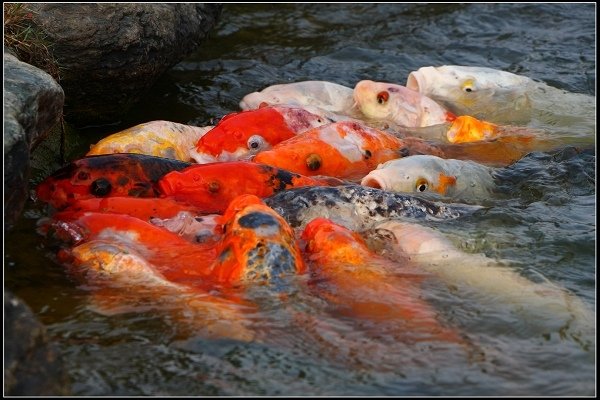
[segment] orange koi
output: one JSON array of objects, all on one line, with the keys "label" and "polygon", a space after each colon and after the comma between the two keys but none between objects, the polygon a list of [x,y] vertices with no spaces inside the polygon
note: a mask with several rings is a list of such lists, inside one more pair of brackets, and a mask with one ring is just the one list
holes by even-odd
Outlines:
[{"label": "orange koi", "polygon": [[195,149],[191,153],[193,158],[199,163],[206,163],[220,161],[228,161],[246,159],[260,151],[264,150],[303,131],[331,122],[327,119],[298,107],[278,106],[267,106],[254,110],[250,110],[229,114],[222,118],[217,125],[198,140]]},{"label": "orange koi", "polygon": [[114,196],[147,197],[158,197],[158,192],[156,186],[158,179],[168,172],[185,168],[192,164],[176,160],[137,154],[112,154],[106,155],[90,156],[74,161],[57,171],[37,186],[36,190],[38,199],[50,204],[57,209],[63,209],[76,200]]},{"label": "orange koi", "polygon": [[318,288],[329,300],[346,309],[354,316],[378,321],[398,322],[405,325],[404,330],[444,341],[462,342],[454,330],[444,327],[437,321],[435,309],[422,300],[418,284],[427,275],[417,270],[402,273],[403,267],[371,252],[362,238],[356,233],[325,218],[316,218],[307,225],[302,234],[302,239],[306,241],[305,251],[313,272],[318,278]]},{"label": "orange koi", "polygon": [[135,217],[123,214],[111,214],[96,212],[63,211],[54,215],[50,228],[54,230],[54,234],[64,241],[80,244],[94,240],[103,240],[126,246],[156,267],[157,271],[165,277],[170,282],[178,282],[201,283],[208,274],[207,268],[216,260],[216,251],[212,244],[192,243],[169,231]]},{"label": "orange koi", "polygon": [[107,197],[105,198],[100,198],[82,199],[76,200],[70,205],[69,210],[74,211],[90,211],[108,213],[126,214],[147,221],[153,218],[161,218],[165,219],[174,217],[179,213],[184,211],[196,214],[201,214],[201,209],[167,198],[146,198],[124,197]]},{"label": "orange koi", "polygon": [[222,213],[234,198],[242,194],[251,194],[261,197],[267,197],[280,191],[295,187],[310,186],[332,186],[344,183],[338,179],[324,177],[320,178],[304,176],[281,169],[248,161],[225,162],[194,165],[182,170],[168,173],[158,181],[158,188],[161,194],[179,201],[183,201],[201,209],[206,213]]},{"label": "orange koi", "polygon": [[61,251],[59,258],[77,278],[84,280],[88,288],[93,289],[91,296],[93,308],[99,312],[111,315],[116,313],[133,311],[143,303],[164,312],[168,312],[182,326],[177,329],[189,329],[194,336],[201,334],[216,338],[225,337],[247,341],[252,340],[255,336],[243,314],[247,308],[254,312],[254,307],[212,295],[205,290],[169,281],[166,276],[160,272],[160,268],[148,261],[137,246],[133,246],[110,239],[94,239],[81,244],[71,249]]},{"label": "orange koi", "polygon": [[211,270],[211,277],[218,282],[237,283],[235,282],[268,285],[279,291],[284,284],[285,276],[305,273],[305,267],[300,250],[296,243],[293,230],[283,218],[260,200],[257,196],[246,194],[238,197],[231,202],[222,219],[224,236],[218,247],[218,257]]},{"label": "orange koi", "polygon": [[256,162],[273,166],[308,176],[323,175],[352,180],[359,180],[383,162],[408,155],[408,151],[403,140],[382,131],[353,122],[337,122],[310,130],[278,144],[269,150],[258,153],[252,160]]}]

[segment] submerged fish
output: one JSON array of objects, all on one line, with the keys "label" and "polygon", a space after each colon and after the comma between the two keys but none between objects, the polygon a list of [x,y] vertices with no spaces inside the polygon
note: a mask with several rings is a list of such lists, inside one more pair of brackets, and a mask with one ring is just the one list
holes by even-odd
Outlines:
[{"label": "submerged fish", "polygon": [[265,105],[278,105],[313,106],[333,113],[352,116],[355,114],[354,107],[353,91],[352,88],[326,81],[304,81],[292,83],[273,85],[266,88],[259,92],[254,92],[244,96],[240,103],[240,108],[244,110],[255,109]]},{"label": "submerged fish", "polygon": [[595,96],[567,92],[516,74],[490,68],[449,65],[436,67],[423,67],[409,74],[406,86],[441,103],[455,113],[461,115],[470,115],[497,123],[514,125],[528,123],[533,127],[545,129],[567,128],[571,131],[576,130],[575,136],[589,136],[595,129]]},{"label": "submerged fish", "polygon": [[229,161],[246,159],[260,151],[267,149],[280,142],[290,138],[303,131],[332,122],[328,119],[298,107],[282,106],[268,106],[257,109],[228,114],[219,121],[217,125],[198,140],[192,153],[192,158],[199,163],[206,163],[220,161]]},{"label": "submerged fish", "polygon": [[358,107],[365,116],[370,119],[389,121],[404,127],[424,127],[452,122],[457,116],[428,97],[418,92],[396,84],[364,80],[357,83],[354,89],[353,95]]},{"label": "submerged fish", "polygon": [[586,329],[593,327],[594,313],[579,298],[546,280],[542,283],[536,283],[522,276],[511,268],[499,261],[493,260],[481,254],[470,254],[459,250],[445,236],[431,228],[402,221],[386,221],[376,227],[392,233],[394,244],[400,252],[401,256],[407,256],[424,270],[436,275],[450,286],[460,288],[461,297],[465,295],[465,289],[473,291],[483,300],[487,300],[486,309],[492,304],[497,307],[508,306],[513,312],[522,316],[525,322],[546,328],[552,326],[559,330],[571,327]]},{"label": "submerged fish", "polygon": [[265,199],[265,203],[281,215],[295,228],[302,228],[311,220],[317,217],[327,218],[352,230],[361,230],[369,228],[375,224],[388,219],[399,219],[410,218],[439,220],[452,219],[471,214],[481,207],[457,205],[444,205],[411,196],[358,185],[346,185],[335,187],[309,187],[292,189],[281,192]]},{"label": "submerged fish", "polygon": [[280,291],[285,285],[285,277],[303,273],[306,268],[296,243],[293,231],[284,219],[254,195],[241,195],[232,201],[221,219],[224,234],[222,240],[217,246],[218,257],[210,272],[212,278],[219,282],[266,285]]},{"label": "submerged fish", "polygon": [[392,159],[398,158],[408,154],[408,150],[402,140],[385,132],[353,122],[338,122],[312,129],[280,143],[269,150],[258,153],[252,160],[256,162],[273,166],[308,176],[315,175],[325,175],[343,179],[356,180],[360,179],[380,163]]},{"label": "submerged fish", "polygon": [[261,197],[266,197],[278,192],[294,187],[309,186],[338,185],[344,183],[337,179],[325,177],[313,177],[305,176],[282,169],[248,161],[234,161],[193,165],[185,169],[167,174],[158,181],[158,189],[162,195],[181,201],[202,209],[204,213],[216,213],[223,212],[234,198],[242,194],[251,194]]},{"label": "submerged fish", "polygon": [[48,230],[65,242],[79,244],[95,240],[104,240],[120,244],[127,247],[138,254],[149,263],[155,266],[158,272],[171,282],[185,284],[202,286],[208,274],[207,268],[216,260],[216,252],[212,244],[192,243],[167,230],[135,217],[123,214],[114,214],[94,212],[62,211],[54,215]]},{"label": "submerged fish", "polygon": [[138,154],[110,154],[108,155],[90,156],[72,162],[54,173],[37,186],[36,190],[37,198],[49,204],[58,209],[64,208],[76,200],[117,196],[144,197],[157,197],[159,193],[155,183],[164,175],[171,171],[180,170],[191,165],[190,163],[171,159]]},{"label": "submerged fish", "polygon": [[101,239],[94,239],[60,252],[60,258],[63,263],[68,264],[72,273],[84,281],[88,288],[93,289],[92,300],[94,309],[105,314],[134,311],[142,305],[153,307],[160,312],[167,313],[189,329],[193,335],[203,334],[215,338],[226,337],[238,340],[249,341],[255,337],[243,312],[250,307],[214,296],[203,290],[169,281],[160,271],[160,268],[148,261],[145,255],[138,251],[135,247],[106,236]]},{"label": "submerged fish", "polygon": [[184,161],[191,161],[190,151],[201,137],[213,127],[198,127],[167,121],[159,120],[141,124],[110,135],[92,146],[86,156],[119,153],[134,153],[174,159]]},{"label": "submerged fish", "polygon": [[471,161],[467,161],[451,159],[444,159],[431,155],[415,155],[400,159],[392,160],[381,164],[362,179],[361,184],[367,186],[395,192],[414,193],[434,193],[443,197],[469,202],[490,198],[496,186],[494,179],[494,169]]},{"label": "submerged fish", "polygon": [[462,342],[454,330],[442,326],[437,320],[435,310],[423,300],[419,283],[426,275],[407,266],[392,262],[370,251],[363,239],[356,233],[325,218],[316,218],[307,225],[302,234],[302,239],[306,241],[305,250],[313,275],[318,294],[338,305],[339,309],[344,310],[353,317],[371,319],[379,323],[390,322],[401,325],[402,336],[412,337],[417,340],[429,340],[433,339],[456,342]]}]

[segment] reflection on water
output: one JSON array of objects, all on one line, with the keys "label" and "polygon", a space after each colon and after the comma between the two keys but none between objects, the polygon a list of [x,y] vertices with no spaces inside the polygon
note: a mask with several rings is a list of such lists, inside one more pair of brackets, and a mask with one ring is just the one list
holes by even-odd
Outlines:
[{"label": "reflection on water", "polygon": [[[211,339],[190,333],[189,324],[170,317],[170,313],[138,304],[135,312],[105,315],[93,308],[89,291],[65,273],[54,257],[57,247],[35,233],[36,220],[46,212],[32,201],[5,244],[5,285],[30,304],[61,348],[76,395],[593,395],[595,371],[595,332],[582,334],[574,329],[541,329],[527,323],[518,312],[498,306],[491,297],[483,301],[468,290],[428,278],[422,285],[423,296],[437,311],[440,322],[457,329],[466,337],[465,344],[409,341],[399,325],[381,326],[371,321],[342,316],[336,308],[310,290],[298,290],[281,303],[255,294],[262,311],[245,315],[258,336],[250,343],[227,339]],[[113,126],[83,130],[87,140],[70,133],[69,159],[78,158],[94,142],[109,133],[144,122],[161,119],[203,126],[238,108],[238,101],[246,94],[276,83],[322,79],[351,87],[362,78],[404,84],[408,73],[423,66],[449,64],[486,66],[524,75],[572,92],[595,95],[595,7],[591,4],[284,4],[226,5],[219,26],[199,51],[173,68],[128,116]],[[515,271],[537,283],[542,276],[572,292],[593,309],[595,299],[595,150],[590,145],[545,153],[535,152],[501,171],[498,181],[502,195],[484,211],[464,219],[422,223],[443,233],[461,250],[503,260]],[[59,167],[51,141],[35,152],[33,184]]]}]

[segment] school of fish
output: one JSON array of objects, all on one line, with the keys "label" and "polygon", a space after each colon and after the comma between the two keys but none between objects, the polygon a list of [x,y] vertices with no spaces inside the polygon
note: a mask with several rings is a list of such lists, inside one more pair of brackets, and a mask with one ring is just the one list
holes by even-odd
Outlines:
[{"label": "school of fish", "polygon": [[[489,294],[508,307],[515,307],[527,317],[544,315],[539,323],[575,320],[587,325],[595,317],[577,297],[556,285],[535,283],[481,255],[463,253],[438,231],[418,224],[423,220],[445,221],[468,216],[488,206],[497,196],[498,171],[533,151],[548,151],[566,144],[563,138],[543,129],[542,119],[551,111],[590,123],[588,115],[595,115],[595,99],[561,91],[523,76],[482,67],[444,66],[424,67],[409,74],[406,84],[361,80],[353,88],[326,81],[307,81],[274,85],[246,95],[232,113],[223,116],[215,126],[198,127],[167,121],[152,121],[110,135],[96,143],[83,158],[68,163],[36,187],[37,200],[48,204],[49,214],[37,224],[40,233],[62,244],[57,257],[69,272],[93,287],[93,304],[103,313],[117,312],[124,305],[117,298],[159,303],[206,336],[251,341],[256,339],[252,315],[261,309],[261,301],[250,294],[259,288],[281,302],[300,285],[330,305],[335,313],[402,331],[407,340],[430,340],[464,345],[465,332],[438,318],[439,314],[423,295],[422,281],[431,279]],[[381,252],[363,236],[376,231],[393,251]],[[557,96],[551,99],[540,96],[542,90]]]}]

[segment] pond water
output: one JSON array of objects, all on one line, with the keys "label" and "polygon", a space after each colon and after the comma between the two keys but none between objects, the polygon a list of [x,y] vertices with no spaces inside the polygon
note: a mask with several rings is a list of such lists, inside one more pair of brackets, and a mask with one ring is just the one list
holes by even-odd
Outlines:
[{"label": "pond water", "polygon": [[[474,297],[450,291],[442,284],[430,283],[428,298],[443,320],[465,333],[474,345],[469,349],[437,343],[406,343],[393,331],[379,331],[334,314],[312,295],[302,292],[283,305],[266,301],[258,318],[262,339],[249,343],[228,339],[211,339],[196,335],[183,323],[158,310],[141,306],[129,313],[103,315],[90,308],[90,292],[69,277],[55,259],[56,247],[45,242],[35,231],[36,221],[46,212],[41,205],[29,201],[21,219],[5,240],[5,286],[24,299],[43,322],[62,353],[75,395],[403,395],[595,395],[595,330],[590,336],[567,330],[533,328],[516,313],[496,310],[492,299],[478,303]],[[568,91],[595,95],[595,4],[227,4],[217,27],[200,49],[170,70],[127,117],[111,126],[91,127],[68,133],[67,159],[82,157],[89,145],[110,133],[150,120],[169,120],[203,127],[237,108],[242,96],[273,84],[309,80],[325,80],[352,87],[362,78],[405,84],[408,73],[423,66],[452,65],[485,66],[524,75]],[[480,214],[442,223],[426,222],[447,235],[464,251],[509,261],[511,269],[535,281],[541,275],[568,290],[595,311],[595,249],[596,235],[595,142],[584,148],[565,147],[549,153],[531,153],[502,173],[507,197]],[[31,187],[59,167],[56,136],[35,151]]]}]

